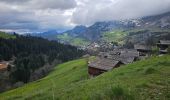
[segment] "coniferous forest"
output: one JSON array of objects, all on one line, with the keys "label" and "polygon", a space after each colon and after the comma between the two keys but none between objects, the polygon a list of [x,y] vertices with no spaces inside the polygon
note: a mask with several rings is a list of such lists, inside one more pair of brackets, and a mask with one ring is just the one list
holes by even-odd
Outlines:
[{"label": "coniferous forest", "polygon": [[15,34],[14,34],[16,38],[10,39],[0,38],[0,60],[3,60],[7,61],[14,60],[15,69],[10,75],[15,82],[19,81],[28,82],[30,77],[31,72],[43,66],[48,63],[50,65],[55,60],[57,60],[61,62],[65,62],[70,60],[75,59],[82,56],[83,55],[83,51],[76,48],[76,47],[64,44],[62,44],[56,41],[49,41],[49,40],[38,37],[29,36],[23,36]]}]

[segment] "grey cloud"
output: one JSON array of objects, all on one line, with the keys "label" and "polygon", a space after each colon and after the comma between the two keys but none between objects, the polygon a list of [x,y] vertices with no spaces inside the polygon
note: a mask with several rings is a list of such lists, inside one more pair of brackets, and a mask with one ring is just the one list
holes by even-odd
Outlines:
[{"label": "grey cloud", "polygon": [[11,6],[3,5],[3,7],[1,3],[0,6],[0,29],[6,29],[10,30],[10,29],[14,30],[19,29],[24,29],[33,30],[38,29],[38,23],[35,19],[31,18],[35,16],[34,15],[32,12],[21,12],[11,8],[9,7]]},{"label": "grey cloud", "polygon": [[74,8],[76,7],[76,2],[73,0],[47,0],[49,1],[45,0],[34,0],[31,2],[34,8],[43,9],[58,9],[62,10]]},{"label": "grey cloud", "polygon": [[11,4],[19,4],[29,2],[31,0],[0,0],[0,2]]},{"label": "grey cloud", "polygon": [[7,29],[16,30],[20,29],[18,30],[22,29],[23,31],[23,29],[28,30],[37,30],[39,28],[37,24],[36,26],[36,23],[30,23],[32,22],[25,23],[21,23],[17,22],[15,23],[11,23],[0,25],[1,28],[0,29]]},{"label": "grey cloud", "polygon": [[64,10],[68,9],[75,8],[77,4],[76,4],[75,0],[0,0],[1,3],[12,4],[13,6],[13,4],[15,5],[24,7],[24,5],[26,9],[27,8],[34,9],[32,8],[41,9],[57,9]]},{"label": "grey cloud", "polygon": [[29,9],[28,7],[18,6],[11,4],[5,4],[0,2],[0,30],[11,30],[34,31],[36,30],[41,31],[39,30],[44,31],[50,29],[57,29],[58,27],[60,28],[64,27],[62,28],[68,27],[68,25],[70,24],[66,23],[69,16],[66,16],[62,13],[66,11],[59,10],[39,9]]},{"label": "grey cloud", "polygon": [[170,0],[0,0],[0,30],[6,29],[10,30],[19,30],[24,31],[22,30],[31,31],[36,31],[52,29],[64,29],[72,27],[77,24],[88,25],[90,25],[98,21],[106,21],[123,19],[132,18],[136,18],[144,16],[152,15],[162,13],[169,11],[170,11]]},{"label": "grey cloud", "polygon": [[[115,20],[133,18],[137,18],[139,17],[153,15],[163,13],[169,11],[170,11],[170,0],[104,0],[94,0],[93,2],[90,0],[84,0],[86,1],[83,5],[78,6],[76,11],[73,14],[72,21],[77,24],[82,24],[89,25],[97,21],[102,21]],[[106,1],[108,2],[105,2]]]}]

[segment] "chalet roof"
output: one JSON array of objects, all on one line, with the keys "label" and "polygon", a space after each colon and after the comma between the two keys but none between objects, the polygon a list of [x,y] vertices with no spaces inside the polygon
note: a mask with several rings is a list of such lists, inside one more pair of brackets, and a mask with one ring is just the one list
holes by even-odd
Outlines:
[{"label": "chalet roof", "polygon": [[[132,63],[135,59],[137,57],[139,57],[139,53],[135,50],[130,50],[132,51],[121,51],[121,54],[119,55],[115,54],[111,55],[113,54],[104,53],[102,53],[106,55],[108,59],[112,59],[113,60],[122,62],[124,64]],[[98,57],[103,57],[104,59],[104,56],[100,56]]]},{"label": "chalet roof", "polygon": [[0,62],[0,70],[5,69],[8,67],[8,63],[6,62]]},{"label": "chalet roof", "polygon": [[139,56],[139,52],[136,50],[130,49],[126,49],[128,50],[121,51],[121,52],[120,56],[127,57],[138,57]]},{"label": "chalet roof", "polygon": [[113,69],[116,65],[120,63],[120,61],[113,60],[104,58],[96,58],[96,60],[94,61],[89,63],[89,66],[95,68],[103,70],[107,70],[105,71]]},{"label": "chalet roof", "polygon": [[119,49],[111,51],[108,53],[111,55],[120,55],[121,51],[122,50],[117,50]]},{"label": "chalet roof", "polygon": [[104,58],[108,57],[106,58],[112,58],[114,56],[120,55],[120,52],[114,51],[111,51],[107,52],[101,52],[97,55],[100,57]]},{"label": "chalet roof", "polygon": [[108,58],[113,60],[120,61],[120,55],[110,55]]},{"label": "chalet roof", "polygon": [[112,58],[111,59],[119,61],[123,63],[123,64],[127,64],[132,63],[135,59],[137,57],[132,56],[128,56],[124,55],[126,56],[122,55],[120,56],[112,56]]},{"label": "chalet roof", "polygon": [[169,45],[170,45],[170,40],[160,40],[158,44]]},{"label": "chalet roof", "polygon": [[127,56],[122,56],[121,55],[120,60],[123,64],[128,64],[134,62],[135,58],[136,57],[129,56],[131,57]]},{"label": "chalet roof", "polygon": [[147,50],[147,51],[152,49],[148,46],[139,44],[135,44],[137,45],[134,45],[134,49],[139,50]]}]

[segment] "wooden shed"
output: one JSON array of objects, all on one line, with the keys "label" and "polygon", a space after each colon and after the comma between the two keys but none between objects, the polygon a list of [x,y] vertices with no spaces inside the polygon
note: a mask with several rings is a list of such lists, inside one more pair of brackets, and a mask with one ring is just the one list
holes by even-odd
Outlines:
[{"label": "wooden shed", "polygon": [[150,54],[152,50],[151,47],[147,46],[148,45],[137,44],[135,46],[134,44],[134,49],[135,49],[139,52],[139,56],[146,56]]},{"label": "wooden shed", "polygon": [[168,53],[168,47],[170,47],[170,40],[160,40],[157,44],[157,46],[159,49],[160,54],[164,54]]},{"label": "wooden shed", "polygon": [[117,68],[118,67],[122,64],[124,64],[119,61],[109,59],[105,58],[95,58],[97,59],[91,62],[89,62],[88,67],[88,71],[89,75],[94,76],[96,76],[108,71],[114,69],[112,68]]},{"label": "wooden shed", "polygon": [[0,72],[5,71],[7,70],[8,66],[9,63],[4,61],[2,62],[0,62]]}]

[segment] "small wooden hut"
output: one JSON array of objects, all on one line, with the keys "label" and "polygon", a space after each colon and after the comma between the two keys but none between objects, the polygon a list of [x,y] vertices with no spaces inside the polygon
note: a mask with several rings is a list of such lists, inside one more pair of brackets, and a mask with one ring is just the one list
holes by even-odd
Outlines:
[{"label": "small wooden hut", "polygon": [[122,62],[118,61],[105,58],[95,58],[97,59],[91,62],[89,62],[88,67],[88,73],[92,76],[96,76],[108,71],[114,69],[112,68],[117,68],[118,67],[122,64],[124,64]]},{"label": "small wooden hut", "polygon": [[134,49],[135,49],[139,52],[139,56],[145,56],[150,55],[152,50],[151,47],[145,45],[137,44],[138,45],[134,45]]},{"label": "small wooden hut", "polygon": [[168,49],[170,46],[170,40],[160,40],[157,44],[158,49],[159,47],[159,53],[162,54],[167,54],[168,53]]}]

